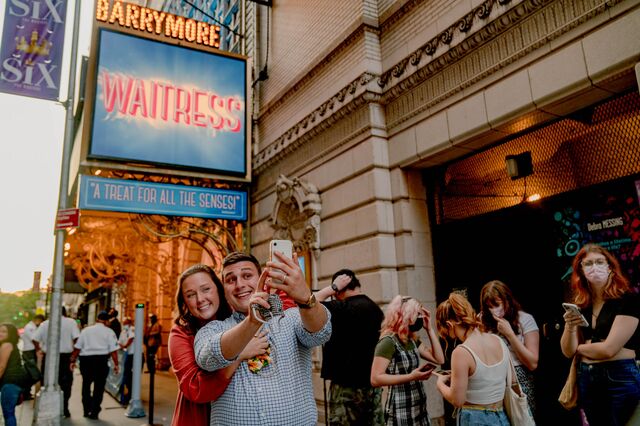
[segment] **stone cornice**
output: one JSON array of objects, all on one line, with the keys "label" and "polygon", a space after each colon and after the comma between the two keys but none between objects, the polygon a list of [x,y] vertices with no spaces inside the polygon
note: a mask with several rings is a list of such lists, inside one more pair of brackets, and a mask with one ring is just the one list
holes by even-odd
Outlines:
[{"label": "stone cornice", "polygon": [[[513,0],[486,0],[456,22],[434,37],[399,62],[390,69],[382,74],[378,80],[378,85],[385,90],[411,73],[409,65],[419,68],[436,59],[437,50],[449,52],[455,46],[454,39],[459,40],[456,46],[463,46],[462,51],[449,56],[446,61],[437,61],[443,65],[449,64],[451,58],[456,60],[465,52],[474,48],[489,39],[499,34],[500,30],[516,22],[513,16],[513,9],[499,16],[476,31],[474,37],[467,37],[474,24],[490,17],[493,9],[496,4],[503,6],[509,4]],[[528,8],[524,15],[518,16],[519,18],[553,0],[530,0],[528,3],[536,6]]]},{"label": "stone cornice", "polygon": [[[346,115],[368,102],[390,103],[420,85],[429,81],[444,69],[465,59],[467,55],[493,43],[499,41],[498,37],[519,25],[527,18],[531,17],[539,10],[556,3],[557,8],[564,9],[574,0],[486,0],[455,23],[424,44],[380,76],[366,71],[289,129],[253,158],[253,171],[258,174],[321,132]],[[451,87],[437,86],[418,106],[415,100],[404,105],[402,109],[387,116],[387,127],[392,128],[460,91],[465,87],[488,76],[568,31],[623,0],[584,0],[584,8],[572,16],[555,16],[549,28],[539,29],[540,33],[532,35],[533,41],[518,48],[508,47],[513,50],[487,59],[471,78],[459,74],[452,78]],[[415,7],[416,0],[408,2],[399,9]],[[337,49],[343,49],[354,42],[356,38],[351,38],[348,44],[342,43]],[[276,104],[271,105],[271,109],[286,101],[286,96]],[[350,35],[363,34],[365,28],[361,26],[361,31],[355,31]],[[496,5],[505,8],[499,13],[494,12]],[[302,87],[307,80],[297,82],[294,87]],[[488,19],[492,20],[483,24],[479,22]],[[395,12],[390,19],[400,15]],[[389,19],[383,25],[388,26]]]},{"label": "stone cornice", "polygon": [[379,99],[380,95],[367,89],[368,84],[376,79],[376,75],[365,72],[346,86],[288,130],[262,151],[254,157],[253,166],[254,173],[258,173],[263,169],[273,163],[274,159],[280,155],[295,149],[307,140],[330,126],[336,121],[365,103]]},{"label": "stone cornice", "polygon": [[328,63],[325,59],[335,57],[349,48],[356,42],[361,39],[366,31],[377,33],[378,35],[379,29],[367,21],[362,21],[355,29],[347,31],[348,35],[336,46],[320,53],[317,60],[313,61],[307,70],[302,72],[304,76],[298,80],[288,85],[281,90],[279,94],[275,96],[273,100],[262,106],[261,106],[258,118],[261,119],[272,111],[276,109],[288,100],[292,96],[316,77]]}]

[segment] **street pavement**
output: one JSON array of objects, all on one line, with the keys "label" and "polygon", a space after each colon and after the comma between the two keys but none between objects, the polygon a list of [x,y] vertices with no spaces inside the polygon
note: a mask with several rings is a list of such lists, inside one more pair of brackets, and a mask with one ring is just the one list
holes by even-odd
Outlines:
[{"label": "street pavement", "polygon": [[[147,417],[135,418],[129,418],[124,415],[126,408],[121,406],[111,395],[106,392],[102,403],[102,410],[99,414],[99,420],[91,420],[83,417],[83,411],[81,397],[82,378],[77,368],[74,373],[73,387],[69,405],[71,417],[67,419],[62,418],[61,425],[66,426],[95,425],[140,426],[150,424],[149,414],[149,373],[142,373],[141,397],[145,411]],[[155,378],[155,398],[153,423],[165,426],[170,426],[178,387],[174,374],[168,372],[157,371]],[[16,409],[17,422],[19,426],[32,426],[34,401],[26,401]],[[0,420],[1,425],[5,423]]]}]

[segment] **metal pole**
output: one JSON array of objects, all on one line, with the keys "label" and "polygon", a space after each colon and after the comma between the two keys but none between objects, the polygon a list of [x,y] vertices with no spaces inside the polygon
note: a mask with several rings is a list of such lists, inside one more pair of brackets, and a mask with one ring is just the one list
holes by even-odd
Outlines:
[{"label": "metal pole", "polygon": [[142,361],[142,346],[145,322],[144,317],[144,304],[141,303],[136,305],[134,328],[135,332],[133,345],[134,347],[134,356],[133,367],[132,393],[130,401],[125,414],[128,417],[135,418],[144,417],[146,414],[141,401],[141,383]]},{"label": "metal pole", "polygon": [[[58,375],[59,365],[61,313],[64,270],[64,255],[65,229],[55,231],[55,240],[52,289],[47,345],[47,354],[45,368],[44,387],[37,396],[32,424],[37,426],[52,425],[58,426],[62,415],[63,395],[58,383]],[[75,0],[74,11],[74,20],[72,36],[71,54],[67,100],[64,104],[66,112],[65,121],[65,128],[62,157],[59,192],[58,210],[68,208],[68,191],[70,168],[70,160],[74,135],[74,116],[73,112],[76,75],[77,49],[80,18],[80,0]]]}]

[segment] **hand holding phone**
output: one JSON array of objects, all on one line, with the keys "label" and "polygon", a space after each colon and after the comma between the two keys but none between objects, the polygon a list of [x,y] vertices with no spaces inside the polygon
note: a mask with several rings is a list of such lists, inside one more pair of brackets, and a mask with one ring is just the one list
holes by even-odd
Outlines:
[{"label": "hand holding phone", "polygon": [[[278,260],[274,254],[277,251],[281,253],[290,259],[293,257],[293,251],[292,242],[288,240],[270,240],[270,262],[278,262]],[[274,272],[279,272],[283,278],[273,278],[273,281],[278,284],[282,284],[285,276],[284,272],[278,269],[274,268],[273,269]]]},{"label": "hand holding phone", "polygon": [[439,376],[450,376],[451,374],[451,370],[445,370],[437,368],[433,373]]},{"label": "hand holding phone", "polygon": [[419,368],[421,372],[426,372],[434,370],[438,367],[437,366],[428,362],[423,365],[419,367]]},{"label": "hand holding phone", "polygon": [[583,327],[588,327],[589,323],[584,316],[580,311],[579,307],[577,305],[570,303],[562,303],[562,305],[566,312],[570,313],[576,316],[579,316],[581,321],[579,325]]}]

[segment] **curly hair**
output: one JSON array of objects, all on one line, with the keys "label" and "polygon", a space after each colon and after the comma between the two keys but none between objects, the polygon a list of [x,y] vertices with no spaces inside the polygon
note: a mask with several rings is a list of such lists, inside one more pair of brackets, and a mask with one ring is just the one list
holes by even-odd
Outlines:
[{"label": "curly hair", "polygon": [[486,332],[497,333],[497,322],[493,316],[489,309],[502,303],[504,310],[504,319],[508,321],[514,331],[517,335],[521,329],[519,321],[519,313],[521,307],[508,286],[499,280],[492,280],[484,285],[481,290],[480,297],[480,317],[482,324],[482,329]]},{"label": "curly hair", "polygon": [[397,294],[387,307],[385,312],[385,316],[381,326],[381,336],[393,335],[397,335],[400,341],[405,345],[410,339],[415,340],[416,333],[410,331],[409,326],[415,322],[420,312],[421,305],[416,299],[409,297],[404,297]]},{"label": "curly hair", "polygon": [[597,244],[589,243],[582,247],[573,259],[572,266],[571,284],[573,292],[573,302],[581,308],[585,308],[591,305],[592,301],[592,295],[590,285],[584,274],[581,262],[589,253],[598,253],[603,255],[606,259],[611,272],[608,281],[603,290],[603,299],[607,300],[620,298],[630,290],[630,284],[628,280],[622,273],[620,265],[617,259],[608,251]]},{"label": "curly hair", "polygon": [[177,280],[176,303],[176,311],[174,323],[183,328],[188,332],[195,334],[201,326],[200,321],[191,314],[187,306],[184,298],[182,286],[187,277],[203,272],[209,275],[215,285],[219,300],[219,306],[215,316],[216,320],[223,320],[227,318],[231,315],[231,309],[225,297],[222,283],[213,269],[207,265],[201,264],[197,264],[188,268],[181,273]]},{"label": "curly hair", "polygon": [[436,310],[436,325],[439,333],[442,337],[451,336],[456,325],[460,326],[465,329],[465,336],[481,325],[478,319],[475,311],[466,297],[459,293],[454,292],[449,295],[448,299],[439,304]]}]

